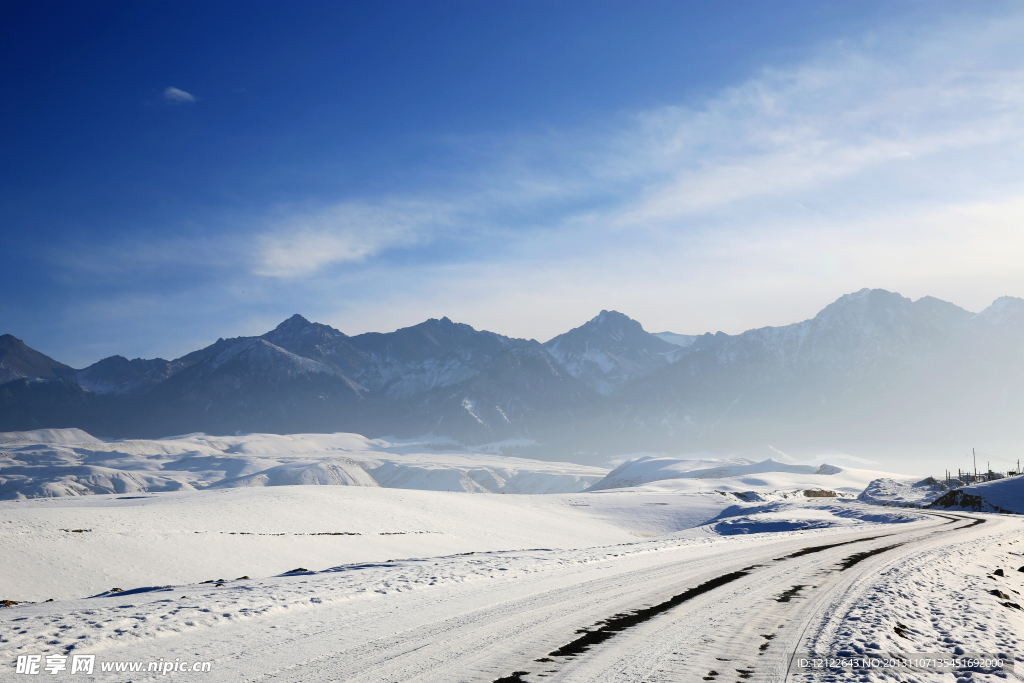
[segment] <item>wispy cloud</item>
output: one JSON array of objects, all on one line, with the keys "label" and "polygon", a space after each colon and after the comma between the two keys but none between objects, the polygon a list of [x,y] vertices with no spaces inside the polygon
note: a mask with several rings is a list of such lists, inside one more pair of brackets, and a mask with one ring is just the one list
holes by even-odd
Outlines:
[{"label": "wispy cloud", "polygon": [[751,81],[727,89],[700,106],[668,107],[638,115],[638,127],[622,136],[630,146],[628,166],[663,174],[662,182],[653,182],[617,220],[627,225],[648,225],[748,207],[751,200],[811,195],[867,174],[880,174],[905,186],[923,178],[931,158],[954,155],[970,165],[982,183],[993,174],[979,157],[997,146],[1024,141],[1024,52],[1013,48],[1015,32],[1024,29],[1021,17],[1001,17],[999,21],[978,21],[972,26],[947,27],[909,41],[874,34],[857,43],[838,44],[792,70],[767,69]]},{"label": "wispy cloud", "polygon": [[[599,131],[559,131],[490,140],[458,158],[459,170],[436,168],[431,190],[321,201],[315,206],[277,206],[270,216],[224,221],[206,246],[179,240],[105,252],[111,272],[119,258],[160,275],[193,261],[220,278],[215,292],[239,307],[238,318],[301,312],[352,332],[401,327],[440,314],[501,333],[547,339],[609,307],[635,316],[649,329],[692,333],[783,324],[809,317],[832,299],[865,286],[882,287],[913,297],[932,294],[978,311],[1001,294],[1024,295],[1024,236],[1018,225],[1024,206],[1024,47],[1024,15],[1018,13],[885,31],[822,47],[791,69],[768,68],[701,101],[620,116]],[[171,307],[186,299],[167,295]]]},{"label": "wispy cloud", "polygon": [[[490,169],[494,188],[544,187],[532,197],[546,207],[558,191],[571,193],[575,203],[509,229],[506,243],[473,263],[432,263],[392,272],[393,298],[380,290],[371,305],[348,301],[335,320],[388,327],[411,323],[442,301],[445,314],[508,334],[549,337],[609,306],[636,316],[649,327],[690,333],[783,324],[809,317],[832,299],[865,286],[885,287],[915,298],[929,293],[978,311],[1001,294],[1024,295],[1024,234],[1017,228],[1024,198],[1024,175],[1016,161],[1024,151],[1024,54],[1016,37],[1024,28],[1021,14],[936,25],[909,35],[880,33],[825,47],[791,70],[769,69],[700,103],[637,113],[634,125],[562,148],[555,168],[518,163],[531,141],[516,140],[515,164]],[[502,209],[516,204],[517,196],[494,193],[465,197],[476,205],[490,201],[493,209],[480,230],[502,231]]]},{"label": "wispy cloud", "polygon": [[183,90],[173,87],[167,87],[163,93],[165,100],[174,103],[193,103],[197,100],[192,94]]},{"label": "wispy cloud", "polygon": [[363,261],[388,249],[411,246],[429,240],[433,233],[451,224],[450,209],[438,204],[400,200],[373,204],[358,202],[346,202],[314,211],[293,214],[277,223],[258,237],[251,271],[257,275],[279,278],[296,278],[313,276],[328,266]]}]

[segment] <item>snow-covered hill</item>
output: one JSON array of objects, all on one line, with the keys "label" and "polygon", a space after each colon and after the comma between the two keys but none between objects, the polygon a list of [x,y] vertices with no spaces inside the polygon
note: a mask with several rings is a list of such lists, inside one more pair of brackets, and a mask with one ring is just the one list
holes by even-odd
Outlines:
[{"label": "snow-covered hill", "polygon": [[934,500],[930,507],[959,509],[986,512],[997,512],[1024,515],[1024,474],[1011,477],[980,483],[951,490]]},{"label": "snow-covered hill", "polygon": [[193,491],[197,489],[294,485],[346,485],[467,492],[520,493],[569,493],[583,490],[603,477],[608,470],[567,463],[542,462],[493,454],[437,450],[432,443],[373,440],[354,434],[328,434],[216,436],[197,434],[154,440],[101,441],[79,430],[43,430],[38,432],[0,433],[0,499],[72,496],[109,493],[124,494],[163,491]]},{"label": "snow-covered hill", "polygon": [[809,496],[854,496],[860,493],[868,483],[887,473],[829,465],[789,464],[770,458],[757,463],[743,458],[729,458],[725,459],[701,458],[690,459],[661,456],[645,456],[625,462],[592,487],[592,491],[638,487],[642,490],[691,492],[714,491],[749,493],[746,500],[766,500],[763,494],[775,492],[786,494],[796,491],[809,491]]},{"label": "snow-covered hill", "polygon": [[918,481],[906,478],[899,480],[888,478],[882,478],[872,481],[858,497],[860,501],[881,505],[904,507],[923,507],[931,503],[948,491],[949,487],[945,483],[930,477]]},{"label": "snow-covered hill", "polygon": [[[151,461],[157,470],[164,463],[200,475],[205,471],[243,473],[204,490],[163,492],[132,490],[114,494],[0,501],[0,574],[3,578],[3,599],[41,601],[107,593],[111,588],[131,589],[250,576],[255,583],[300,567],[315,570],[347,564],[353,571],[403,558],[426,567],[446,556],[539,548],[546,550],[629,544],[662,538],[692,538],[701,543],[720,536],[900,523],[922,518],[912,511],[880,508],[849,499],[792,497],[749,502],[743,496],[645,488],[545,495],[467,495],[461,491],[415,490],[412,486],[444,486],[468,476],[445,454],[417,453],[416,445],[390,445],[404,453],[377,450],[390,467],[392,489],[375,486],[272,485],[342,483],[315,479],[342,461],[354,462],[379,476],[380,471],[353,457],[373,446],[350,435],[306,435],[268,439],[255,436],[239,441],[192,437],[183,440],[108,444],[106,453],[126,466]],[[520,468],[520,486],[556,481],[552,474]],[[316,461],[309,458],[333,446],[334,458]],[[195,450],[192,454],[177,453],[187,443]],[[285,461],[282,465],[260,470],[270,461]],[[254,486],[231,486],[246,477]],[[126,469],[139,482],[146,477]],[[407,455],[412,462],[400,469]]]}]

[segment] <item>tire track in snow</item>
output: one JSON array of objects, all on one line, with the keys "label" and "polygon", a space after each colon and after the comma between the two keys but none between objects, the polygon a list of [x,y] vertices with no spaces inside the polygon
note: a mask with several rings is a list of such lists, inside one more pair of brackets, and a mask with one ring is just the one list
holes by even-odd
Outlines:
[{"label": "tire track in snow", "polygon": [[[623,634],[626,640],[617,644],[612,653],[593,653],[596,657],[568,661],[586,653],[625,629],[608,627],[625,623],[620,614],[598,624],[561,653],[557,650],[536,662],[549,665],[535,676],[560,680],[598,680],[590,677],[603,670],[600,680],[646,681],[673,680],[728,680],[726,673],[743,683],[749,680],[780,680],[786,676],[788,653],[792,653],[802,638],[803,629],[792,629],[793,624],[809,623],[821,596],[809,595],[820,588],[824,597],[849,582],[839,580],[839,575],[873,557],[940,533],[961,531],[983,523],[985,519],[943,515],[933,515],[946,519],[943,525],[970,520],[954,529],[915,530],[867,537],[844,542],[806,547],[773,561],[799,560],[798,566],[762,565],[766,569],[749,576],[759,565],[721,576],[721,582],[705,581],[707,589],[689,597],[719,589],[732,591],[734,596],[709,595],[702,606],[693,605],[691,611],[683,610],[682,600],[650,614],[651,618],[668,612],[661,627],[647,628],[672,646],[658,648],[651,645],[652,633]],[[731,626],[733,636],[724,643],[708,638],[706,634],[725,631],[729,628],[715,611],[737,594],[742,597],[758,589],[732,584],[745,576],[747,585],[755,581],[770,588],[772,595],[761,608],[740,610]],[[665,637],[666,624],[674,626],[693,617],[701,617],[708,629],[688,629],[684,638]],[[887,540],[895,536],[909,537],[906,541],[877,547],[843,557],[840,548],[856,543]],[[780,577],[793,573],[801,575],[809,582],[795,585],[798,590],[779,595]],[[528,671],[522,670],[495,681],[535,681]],[[693,649],[713,650],[713,662],[703,652],[706,669],[694,661]],[[550,658],[561,654],[569,655],[563,662],[556,662]],[[777,640],[788,625],[793,635]],[[623,651],[645,652],[642,656],[633,654],[617,657]],[[774,652],[768,661],[758,661],[770,651]],[[629,627],[640,626],[645,620],[630,622]],[[706,647],[693,648],[695,640]],[[804,594],[793,600],[801,590]]]}]

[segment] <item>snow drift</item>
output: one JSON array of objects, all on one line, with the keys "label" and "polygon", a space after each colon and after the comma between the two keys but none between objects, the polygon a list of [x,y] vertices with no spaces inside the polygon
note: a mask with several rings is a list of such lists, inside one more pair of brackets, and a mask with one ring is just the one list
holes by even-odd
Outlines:
[{"label": "snow drift", "polygon": [[1024,514],[1024,474],[1011,477],[977,484],[952,490],[938,498],[927,507],[944,508],[953,508],[984,512]]},{"label": "snow drift", "polygon": [[711,458],[688,459],[660,456],[646,456],[623,463],[590,489],[594,491],[634,487],[663,491],[673,490],[693,492],[715,490],[735,492],[805,491],[807,496],[824,495],[858,495],[872,479],[884,473],[828,465],[789,464],[770,458],[760,462],[755,462],[742,458],[715,459]]},{"label": "snow drift", "polygon": [[930,477],[919,481],[905,480],[898,480],[890,478],[881,478],[871,481],[865,489],[857,498],[861,501],[874,504],[904,507],[920,507],[928,505],[944,494],[950,488],[943,482]]},{"label": "snow drift", "polygon": [[154,440],[101,441],[78,429],[0,433],[0,499],[197,490],[201,489],[298,485],[340,485],[486,493],[570,493],[582,491],[605,476],[608,470],[568,463],[546,462],[482,453],[436,450],[438,444],[420,441],[394,442],[345,433],[325,434],[213,436],[193,434]]}]

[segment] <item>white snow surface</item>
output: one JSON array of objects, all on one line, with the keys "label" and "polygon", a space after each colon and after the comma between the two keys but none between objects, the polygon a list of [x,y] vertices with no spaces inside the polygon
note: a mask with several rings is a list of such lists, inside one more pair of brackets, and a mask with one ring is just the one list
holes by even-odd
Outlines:
[{"label": "white snow surface", "polygon": [[580,548],[687,534],[699,537],[906,522],[916,518],[911,511],[881,509],[846,499],[789,499],[766,503],[745,503],[742,496],[717,492],[669,494],[634,490],[545,495],[486,495],[360,486],[241,486],[192,491],[46,498],[0,501],[0,567],[5,599],[36,601],[90,596],[117,587],[127,590],[143,586],[196,583],[209,579],[274,576],[298,567],[312,568],[385,561],[395,558],[447,556],[458,553],[536,548]]},{"label": "white snow surface", "polygon": [[950,484],[930,477],[923,480],[882,478],[872,481],[858,497],[862,502],[899,507],[930,507],[988,512],[1024,514],[1024,476],[1019,475],[961,487],[959,481],[953,479]]},{"label": "white snow surface", "polygon": [[858,497],[860,501],[883,505],[910,507],[921,507],[931,503],[949,490],[945,483],[930,477],[922,480],[882,478],[871,481],[865,489]]},{"label": "white snow surface", "polygon": [[760,506],[746,506],[725,509],[721,516],[725,518],[711,525],[714,531],[722,535],[730,535],[858,526],[866,522],[872,522],[888,524],[911,522],[920,518],[916,515],[908,512],[865,510],[862,506],[839,502],[828,503],[819,498],[817,503],[800,505],[793,502],[776,502]]},{"label": "white snow surface", "polygon": [[67,429],[44,429],[20,432],[0,432],[0,445],[17,444],[70,444],[93,443],[103,443],[102,441],[77,428]]},{"label": "white snow surface", "polygon": [[[863,670],[857,676],[838,674],[828,678],[817,672],[793,675],[789,680],[811,683],[827,680],[856,680],[866,683],[899,681],[975,683],[979,681],[1024,680],[1020,670],[1024,663],[1024,612],[1019,607],[1024,586],[1024,566],[1024,554],[1019,524],[1009,533],[985,534],[985,525],[976,533],[977,538],[950,546],[944,544],[906,559],[894,558],[885,563],[874,581],[856,582],[844,596],[827,607],[836,617],[805,645],[805,650],[846,658],[866,656],[880,658],[926,653],[941,657],[998,656],[1016,665],[1013,676],[981,665],[959,673],[917,670],[910,673],[885,669]],[[1001,568],[1004,577],[993,574]]]},{"label": "white snow surface", "polygon": [[1019,514],[1024,514],[1024,476],[1019,475],[1009,478],[982,483],[963,488],[963,490],[978,496],[995,508]]},{"label": "white snow surface", "polygon": [[937,501],[937,507],[947,507],[943,503],[947,501],[954,503],[948,507],[986,512],[1005,512],[1024,515],[1024,474],[976,484],[959,488],[951,491],[941,499]]},{"label": "white snow surface", "polygon": [[848,495],[858,495],[873,480],[884,477],[893,478],[899,476],[881,472],[834,466],[826,463],[818,465],[789,464],[770,458],[756,463],[744,458],[713,459],[709,458],[688,459],[664,456],[645,456],[623,463],[592,487],[592,491],[640,486],[643,490],[693,492],[715,490],[731,492],[760,492],[810,490],[823,490]]},{"label": "white snow surface", "polygon": [[[58,601],[0,609],[0,666],[12,666],[19,654],[95,654],[103,661],[185,657],[216,662],[210,680],[249,680],[253,675],[239,649],[292,646],[297,653],[322,647],[301,629],[341,618],[342,638],[399,638],[398,646],[418,637],[411,627],[484,609],[484,621],[472,627],[461,651],[490,652],[507,624],[523,622],[516,612],[522,601],[540,600],[540,606],[562,593],[571,604],[555,605],[549,617],[583,625],[635,603],[641,606],[654,586],[641,578],[655,570],[665,582],[693,567],[714,573],[717,563],[748,562],[748,550],[777,558],[819,541],[803,534],[848,534],[857,527],[879,534],[921,515],[908,510],[886,511],[854,501],[800,500],[789,514],[822,521],[832,509],[876,516],[836,528],[790,528],[778,533],[721,536],[701,521],[713,520],[736,503],[729,494],[657,494],[633,491],[543,496],[507,495],[483,496],[363,487],[293,486],[118,496],[104,495],[0,502],[1,569],[7,599]],[[358,660],[366,670],[358,680],[404,680],[397,673],[385,678],[386,665],[353,652],[324,670],[305,653],[296,668],[275,674],[282,680],[306,680],[309,673],[347,681],[347,667]],[[576,584],[610,581],[625,603],[587,600]],[[436,649],[448,641],[442,631],[431,631],[419,662],[440,661]],[[496,674],[462,672],[458,680],[494,680]],[[749,508],[750,515],[782,513],[782,506]],[[292,666],[272,656],[256,666]],[[506,603],[511,609],[496,616],[489,611]],[[153,680],[150,674],[109,680]],[[786,587],[763,586],[770,596]],[[427,680],[453,680],[452,673]]]},{"label": "white snow surface", "polygon": [[584,490],[607,473],[606,469],[568,463],[546,462],[484,453],[436,450],[437,444],[412,441],[396,442],[343,433],[326,434],[215,436],[193,434],[154,440],[128,440],[104,442],[76,429],[0,434],[0,500],[114,493],[120,494],[153,491],[191,491],[211,487],[270,486],[307,484],[368,486],[484,493],[570,493]]},{"label": "white snow surface", "polygon": [[[99,661],[208,660],[215,666],[205,680],[494,680],[520,669],[533,671],[522,680],[604,681],[687,680],[710,671],[757,671],[758,680],[822,681],[820,675],[784,674],[788,653],[1004,653],[1021,665],[1024,577],[1020,517],[885,507],[853,498],[867,484],[899,491],[913,483],[885,473],[837,467],[739,459],[642,457],[608,471],[476,453],[431,450],[438,442],[372,440],[353,434],[213,437],[196,433],[167,439],[107,442],[64,431],[4,437],[0,450],[0,486],[19,481],[38,493],[0,501],[0,599],[23,603],[0,609],[0,680],[20,655],[95,654]],[[607,620],[729,576],[737,576],[573,658],[537,659]],[[1007,510],[1021,505],[1024,477],[964,488]],[[947,674],[894,677],[882,670],[833,680],[954,680]],[[607,474],[605,481],[632,486],[558,491]],[[156,680],[160,675],[105,675],[102,680]],[[511,488],[553,492],[549,495],[518,495]],[[977,670],[971,680],[1006,680]],[[464,495],[469,490],[509,495]]]},{"label": "white snow surface", "polygon": [[[847,489],[860,476],[830,467],[785,467],[736,459],[676,461],[667,471],[664,458],[642,458],[619,467],[690,475],[631,488],[581,491],[608,471],[564,463],[548,463],[486,454],[428,450],[421,442],[372,440],[353,434],[252,435],[221,437],[192,434],[167,439],[69,443],[72,434],[48,434],[49,442],[28,438],[6,445],[0,453],[0,488],[9,500],[1,501],[0,572],[7,592],[0,599],[35,600],[78,597],[118,587],[193,583],[207,579],[276,575],[293,568],[472,552],[593,546],[682,533],[716,536],[904,522],[914,518],[911,513],[886,512],[840,497],[805,498],[804,489]],[[467,496],[466,492],[513,494]],[[718,478],[699,478],[712,471]]]},{"label": "white snow surface", "polygon": [[[677,485],[727,480],[688,477],[655,481],[638,487],[546,495],[484,495],[368,486],[209,486],[206,490],[70,496],[0,501],[0,599],[37,602],[0,609],[0,680],[20,655],[95,654],[99,661],[212,660],[211,681],[255,680],[269,676],[282,681],[494,680],[520,669],[534,672],[522,680],[610,681],[691,680],[694,672],[745,670],[752,663],[765,680],[782,680],[786,653],[808,650],[819,652],[1011,652],[1018,650],[1024,619],[1004,602],[1021,602],[1024,558],[1018,546],[1020,517],[994,514],[978,529],[966,529],[970,515],[868,505],[851,497],[804,497],[805,477],[864,477],[863,473],[750,472],[757,463],[733,463],[737,478],[770,477],[759,491],[688,490]],[[219,480],[238,481],[260,474],[303,479],[376,471],[337,448],[315,468],[300,464],[339,435],[304,435],[276,440],[253,434],[210,446],[218,455],[261,464],[271,456],[281,463]],[[751,574],[679,606],[584,653],[537,667],[535,661],[604,619],[663,601],[730,572]],[[160,675],[105,675],[102,680],[156,680]],[[200,443],[209,438],[192,435],[151,444]],[[933,680],[927,677],[887,679],[878,671],[859,680]],[[871,551],[848,572],[838,563]],[[794,673],[790,680],[822,680]],[[909,641],[892,630],[902,624]],[[997,587],[1011,598],[992,596]],[[557,675],[540,677],[552,665]]]}]

